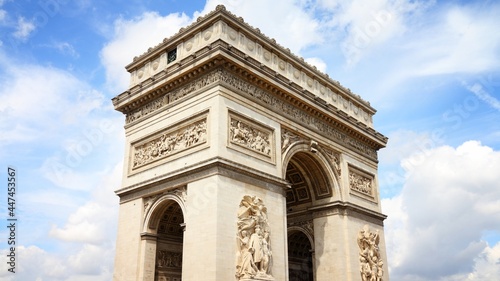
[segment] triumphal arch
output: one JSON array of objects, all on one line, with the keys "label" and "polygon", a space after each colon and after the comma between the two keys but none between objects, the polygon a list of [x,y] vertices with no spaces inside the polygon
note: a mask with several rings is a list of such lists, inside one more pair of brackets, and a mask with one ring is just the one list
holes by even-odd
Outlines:
[{"label": "triumphal arch", "polygon": [[383,225],[385,217],[381,212],[377,174],[377,151],[386,145],[388,139],[374,129],[372,120],[375,110],[370,104],[283,47],[221,6],[214,10],[133,60],[126,68],[131,74],[130,88],[113,99],[114,108],[126,115],[125,125],[126,143],[123,184],[116,192],[120,198],[119,218],[114,280],[183,281],[235,280],[296,281],[322,280],[388,281]]}]

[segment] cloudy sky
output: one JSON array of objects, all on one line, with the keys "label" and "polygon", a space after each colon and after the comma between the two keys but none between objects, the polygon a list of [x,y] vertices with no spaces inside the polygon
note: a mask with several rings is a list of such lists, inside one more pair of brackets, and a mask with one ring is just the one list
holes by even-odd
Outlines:
[{"label": "cloudy sky", "polygon": [[[374,120],[376,129],[390,138],[387,148],[380,151],[379,183],[384,213],[388,215],[385,225],[391,280],[415,281],[500,280],[500,31],[500,3],[496,1],[479,1],[337,0],[272,0],[239,0],[209,1],[155,0],[142,1],[52,0],[28,1],[0,0],[0,181],[6,182],[7,165],[18,169],[19,188],[17,195],[19,272],[16,280],[111,280],[117,224],[118,199],[112,192],[120,186],[124,147],[123,116],[113,110],[110,99],[127,89],[128,76],[123,67],[134,58],[221,3],[231,11],[279,42],[370,102],[378,111]],[[6,227],[0,227],[1,280],[15,280],[5,269]],[[7,218],[6,190],[0,196],[0,218]]]}]

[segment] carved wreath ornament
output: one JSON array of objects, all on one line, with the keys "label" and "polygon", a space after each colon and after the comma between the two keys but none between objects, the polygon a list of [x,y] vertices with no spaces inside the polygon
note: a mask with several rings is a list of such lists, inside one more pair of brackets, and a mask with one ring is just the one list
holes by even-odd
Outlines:
[{"label": "carved wreath ornament", "polygon": [[270,230],[267,217],[267,209],[262,200],[255,196],[251,196],[245,195],[242,200],[239,207],[237,224],[238,228],[237,237],[237,257],[236,276],[238,280],[274,280],[271,274],[272,258],[272,254],[270,242]]},{"label": "carved wreath ornament", "polygon": [[357,239],[358,244],[360,249],[360,270],[362,281],[382,281],[383,273],[383,262],[380,255],[379,244],[380,237],[377,229],[375,232],[370,231],[369,226],[365,225],[362,230],[359,231]]}]

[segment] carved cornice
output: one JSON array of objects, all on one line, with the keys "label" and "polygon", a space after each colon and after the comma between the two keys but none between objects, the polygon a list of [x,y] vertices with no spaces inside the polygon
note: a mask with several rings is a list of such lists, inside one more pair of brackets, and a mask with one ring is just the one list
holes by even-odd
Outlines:
[{"label": "carved cornice", "polygon": [[[303,124],[307,127],[318,132],[335,141],[366,156],[374,161],[378,160],[376,151],[384,146],[387,139],[370,128],[360,127],[354,121],[339,114],[335,115],[327,114],[317,110],[312,106],[282,90],[274,87],[271,83],[248,72],[227,61],[220,59],[215,63],[209,64],[200,71],[195,70],[157,90],[151,95],[154,99],[138,108],[132,104],[128,106],[127,121],[133,122],[147,117],[151,112],[158,111],[169,107],[171,102],[187,98],[205,88],[217,85],[225,85],[251,99],[256,100],[273,111],[279,112],[289,118]],[[224,65],[224,67],[214,68],[218,65]],[[197,74],[203,74],[197,78]],[[239,75],[234,74],[239,71]],[[168,92],[168,88],[173,89]]]},{"label": "carved cornice", "polygon": [[321,134],[375,161],[377,160],[377,154],[376,150],[380,148],[380,144],[358,134],[353,137],[347,134],[356,132],[347,126],[342,126],[340,122],[336,121],[331,117],[316,111],[311,107],[296,100],[296,102],[289,97],[290,102],[287,102],[281,97],[286,96],[286,93],[277,89],[266,83],[264,86],[266,90],[255,85],[262,85],[263,81],[254,81],[251,83],[234,75],[229,72],[223,71],[220,82],[224,85],[226,85],[247,97],[258,102],[262,105],[270,108],[272,112],[276,112]]}]

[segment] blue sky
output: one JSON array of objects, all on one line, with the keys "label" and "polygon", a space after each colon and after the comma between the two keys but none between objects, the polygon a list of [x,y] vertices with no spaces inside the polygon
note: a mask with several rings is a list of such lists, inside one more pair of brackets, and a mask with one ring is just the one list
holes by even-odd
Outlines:
[{"label": "blue sky", "polygon": [[[384,213],[390,217],[384,222],[391,280],[500,280],[500,84],[500,3],[493,1],[431,1],[383,0],[361,1],[300,0],[296,1],[274,0],[272,6],[265,0],[183,1],[130,1],[58,0],[18,1],[0,0],[0,168],[3,179],[7,165],[14,165],[19,171],[18,215],[21,220],[18,232],[19,276],[24,280],[111,280],[119,199],[112,192],[120,186],[124,150],[123,115],[113,110],[110,99],[127,89],[128,79],[124,66],[137,56],[221,3],[246,21],[370,102],[378,111],[374,120],[376,129],[390,138],[387,148],[380,151],[379,181]],[[5,192],[0,207],[0,217],[6,217]],[[0,273],[0,280],[15,280],[3,269]],[[5,257],[6,241],[1,240],[0,253]],[[3,228],[0,237],[6,237],[7,233]]]}]

